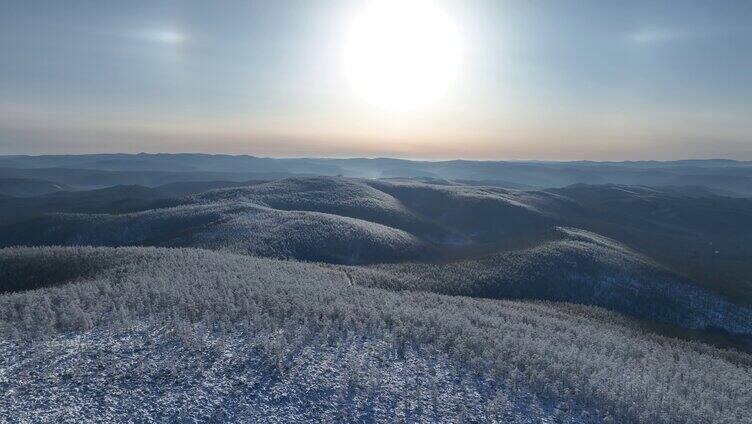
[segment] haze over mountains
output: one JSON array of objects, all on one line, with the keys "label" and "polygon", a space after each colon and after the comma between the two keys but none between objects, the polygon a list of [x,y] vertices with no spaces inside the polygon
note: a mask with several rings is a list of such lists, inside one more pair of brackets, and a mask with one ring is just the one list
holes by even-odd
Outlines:
[{"label": "haze over mountains", "polygon": [[[0,346],[4,358],[24,358],[16,362],[0,362],[7,379],[0,382],[11,394],[0,405],[30,419],[74,419],[81,414],[59,406],[74,401],[89,414],[103,414],[116,422],[138,403],[133,396],[117,394],[109,407],[95,400],[135,385],[144,388],[142,413],[154,420],[177,420],[183,413],[206,420],[301,420],[384,421],[393,409],[406,421],[422,421],[593,422],[742,422],[752,411],[752,185],[752,163],[729,161],[632,162],[423,162],[386,159],[270,159],[241,156],[143,155],[0,156],[5,193],[0,198]],[[24,377],[55,355],[66,358],[41,371],[43,381]],[[93,359],[91,363],[64,353],[76,342],[76,353]],[[51,409],[38,397],[56,399]],[[150,356],[142,367],[139,351]]]},{"label": "haze over mountains", "polygon": [[94,155],[12,156],[0,156],[0,178],[35,178],[82,187],[100,187],[117,184],[136,184],[155,186],[172,182],[220,180],[238,181],[309,175],[337,175],[369,178],[416,177],[479,181],[485,184],[513,188],[542,188],[561,187],[577,183],[691,187],[702,186],[705,191],[740,197],[752,197],[752,163],[728,160],[688,160],[669,162],[648,161],[638,162],[489,162],[460,160],[431,162],[382,158],[374,159],[318,159],[314,158],[280,159],[243,156],[194,154],[98,154]]}]

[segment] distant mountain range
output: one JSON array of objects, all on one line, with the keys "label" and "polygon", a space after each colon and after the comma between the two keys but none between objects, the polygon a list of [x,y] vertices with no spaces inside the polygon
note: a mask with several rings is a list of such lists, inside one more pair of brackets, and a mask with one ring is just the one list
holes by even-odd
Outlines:
[{"label": "distant mountain range", "polygon": [[255,179],[275,179],[287,176],[336,175],[366,178],[381,178],[398,177],[482,181],[486,184],[510,188],[541,188],[562,187],[576,183],[645,185],[650,186],[700,187],[705,192],[729,196],[752,197],[752,162],[725,160],[686,160],[669,162],[649,161],[627,162],[559,162],[473,161],[459,160],[430,162],[383,158],[324,159],[314,158],[280,159],[244,156],[193,154],[95,154],[90,155],[0,156],[0,178],[34,178],[81,188],[91,188],[119,184],[139,184],[151,187],[174,182],[223,180],[240,181]]}]

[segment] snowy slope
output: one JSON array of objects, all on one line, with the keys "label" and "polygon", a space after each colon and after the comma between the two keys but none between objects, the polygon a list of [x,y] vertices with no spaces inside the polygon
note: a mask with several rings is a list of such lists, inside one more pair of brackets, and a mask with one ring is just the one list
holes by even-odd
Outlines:
[{"label": "snowy slope", "polygon": [[[117,422],[129,411],[154,421],[187,417],[204,421],[241,420],[309,421],[341,414],[367,421],[394,422],[384,411],[396,409],[406,421],[457,421],[458,414],[486,422],[490,416],[518,415],[521,422],[534,422],[544,416],[573,412],[572,422],[582,422],[583,413],[597,421],[656,423],[742,422],[752,411],[752,356],[659,336],[628,318],[596,308],[565,304],[476,299],[405,290],[389,290],[356,286],[342,269],[333,266],[276,260],[190,249],[124,248],[15,248],[0,250],[0,269],[21,285],[31,281],[37,289],[0,294],[0,387],[5,392],[0,410],[25,412],[29,421],[48,419],[94,420],[103,417]],[[74,264],[64,282],[52,279],[64,263]],[[39,269],[35,263],[57,262],[58,266]]]}]

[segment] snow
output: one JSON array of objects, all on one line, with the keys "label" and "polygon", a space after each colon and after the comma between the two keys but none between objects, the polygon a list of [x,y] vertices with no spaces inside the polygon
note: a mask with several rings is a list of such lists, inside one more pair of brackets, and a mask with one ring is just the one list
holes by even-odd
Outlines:
[{"label": "snow", "polygon": [[27,422],[158,422],[173,421],[286,423],[291,422],[508,422],[512,423],[579,422],[585,418],[583,411],[564,412],[528,392],[507,388],[502,382],[479,377],[435,352],[414,348],[397,353],[387,341],[350,338],[334,346],[305,347],[285,366],[279,367],[254,346],[249,337],[238,334],[212,335],[207,333],[184,340],[166,329],[137,325],[130,329],[102,330],[59,336],[47,341],[30,344],[0,343],[0,387],[4,393],[0,403],[0,421]]}]

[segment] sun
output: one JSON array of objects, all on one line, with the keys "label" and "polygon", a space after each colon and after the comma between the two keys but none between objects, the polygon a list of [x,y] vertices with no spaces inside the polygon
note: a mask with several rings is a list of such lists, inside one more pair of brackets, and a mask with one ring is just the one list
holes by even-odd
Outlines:
[{"label": "sun", "polygon": [[352,22],[347,36],[344,53],[344,66],[346,78],[359,95],[371,104],[392,111],[409,111],[425,107],[445,95],[457,76],[460,60],[460,38],[458,30],[453,21],[438,7],[428,0],[377,0],[364,9]]}]

